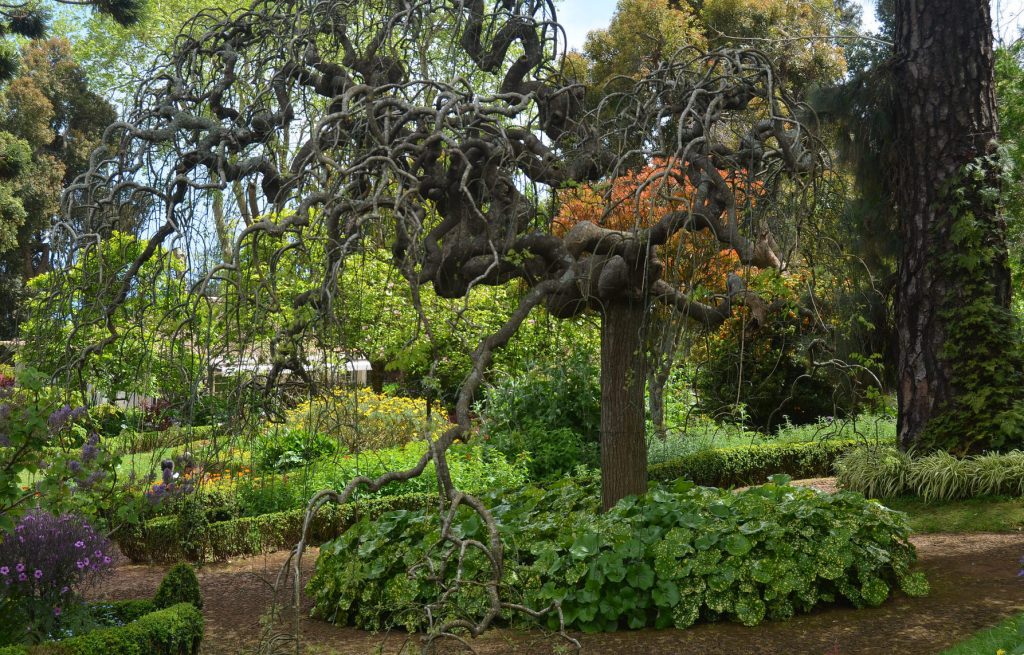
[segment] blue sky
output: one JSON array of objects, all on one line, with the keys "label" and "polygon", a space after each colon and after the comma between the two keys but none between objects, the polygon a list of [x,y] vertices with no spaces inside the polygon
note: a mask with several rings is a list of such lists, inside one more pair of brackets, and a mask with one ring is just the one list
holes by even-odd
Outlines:
[{"label": "blue sky", "polygon": [[[570,47],[578,48],[582,46],[588,31],[608,26],[618,0],[562,0],[556,4],[559,21],[565,27]],[[994,29],[1004,40],[1011,40],[1017,37],[1020,25],[1024,25],[1024,0],[993,0]],[[865,27],[871,31],[877,24],[874,19],[874,0],[857,0],[864,8]]]}]

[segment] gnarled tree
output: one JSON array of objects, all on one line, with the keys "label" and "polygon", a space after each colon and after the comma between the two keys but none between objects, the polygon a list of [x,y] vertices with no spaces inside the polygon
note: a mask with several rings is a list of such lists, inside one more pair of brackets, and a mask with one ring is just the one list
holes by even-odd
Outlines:
[{"label": "gnarled tree", "polygon": [[[559,70],[559,31],[551,4],[542,0],[503,0],[487,7],[482,0],[261,1],[236,14],[203,13],[190,22],[169,59],[142,83],[130,114],[107,131],[105,144],[67,198],[89,232],[126,198],[153,210],[148,244],[133,268],[116,280],[126,297],[133,273],[165,243],[201,226],[196,210],[202,196],[243,181],[257,183],[262,218],[237,233],[233,253],[255,235],[278,240],[285,251],[315,239],[324,247],[323,268],[294,304],[307,309],[272,340],[275,358],[268,385],[285,369],[303,374],[302,339],[333,311],[339,270],[371,233],[389,239],[395,265],[412,285],[430,284],[443,297],[462,297],[474,286],[523,281],[527,290],[504,326],[481,343],[457,403],[457,423],[431,451],[445,480],[444,448],[469,427],[469,405],[495,349],[506,342],[531,310],[542,305],[559,318],[597,311],[602,321],[602,485],[606,509],[623,496],[646,491],[644,424],[645,328],[651,308],[658,302],[705,326],[717,325],[739,304],[765,309],[734,273],[718,298],[695,298],[666,274],[661,251],[678,232],[706,230],[748,266],[785,268],[787,255],[758,211],[777,193],[794,192],[818,169],[820,155],[800,120],[802,108],[777,85],[770,62],[757,50],[677,51],[628,86],[587,107],[584,89]],[[585,219],[560,237],[550,231],[552,190],[575,183],[617,178],[659,159],[668,165],[644,184],[660,194],[683,186],[693,193],[665,200],[673,206],[655,221],[609,227]],[[231,262],[213,268],[196,287],[199,292],[231,270]],[[738,207],[738,185],[755,201]],[[240,80],[264,80],[258,94]]]}]

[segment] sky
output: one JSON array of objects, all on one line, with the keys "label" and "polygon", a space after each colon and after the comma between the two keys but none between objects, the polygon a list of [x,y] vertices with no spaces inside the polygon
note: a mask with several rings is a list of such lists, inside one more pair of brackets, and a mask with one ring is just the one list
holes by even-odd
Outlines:
[{"label": "sky", "polygon": [[[608,26],[618,0],[562,0],[556,4],[559,21],[565,28],[570,47],[579,49],[583,44],[588,31]],[[1015,39],[1024,25],[1024,0],[993,0],[994,32],[1006,42]],[[878,27],[874,15],[874,0],[856,0],[864,9],[864,25],[869,32]]]}]

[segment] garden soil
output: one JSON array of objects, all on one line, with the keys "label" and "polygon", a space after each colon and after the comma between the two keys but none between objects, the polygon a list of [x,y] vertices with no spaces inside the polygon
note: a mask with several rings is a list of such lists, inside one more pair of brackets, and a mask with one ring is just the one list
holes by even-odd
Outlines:
[{"label": "garden soil", "polygon": [[[583,653],[596,655],[807,654],[821,655],[934,654],[978,631],[1024,610],[1024,579],[1017,575],[1024,550],[1024,533],[918,534],[911,539],[918,549],[919,564],[931,583],[932,593],[926,598],[909,598],[898,593],[879,608],[858,610],[847,607],[829,607],[782,622],[768,622],[753,628],[731,623],[703,624],[684,630],[641,630],[591,635],[573,634],[583,645]],[[204,566],[198,572],[205,605],[206,632],[201,653],[212,655],[255,653],[261,634],[261,619],[270,609],[272,584],[288,555],[284,551],[263,556]],[[418,652],[418,641],[405,633],[375,634],[302,618],[303,653],[310,655],[368,655],[372,653]],[[567,653],[566,643],[553,635],[496,628],[473,642],[474,650],[482,655]],[[89,594],[96,599],[126,599],[152,596],[168,566],[120,565],[113,576]],[[436,651],[440,653],[472,652],[454,642],[445,642]],[[316,550],[303,559],[304,580],[311,574]],[[280,641],[277,648],[260,651],[266,654],[295,652]],[[829,490],[830,479],[804,482]]]}]

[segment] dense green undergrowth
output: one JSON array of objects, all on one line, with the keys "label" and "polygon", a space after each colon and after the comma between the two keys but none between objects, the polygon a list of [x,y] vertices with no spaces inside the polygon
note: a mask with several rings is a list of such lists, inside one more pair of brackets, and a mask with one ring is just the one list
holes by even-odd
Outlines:
[{"label": "dense green undergrowth", "polygon": [[[545,489],[530,485],[514,492],[491,492],[483,498],[492,509],[505,545],[503,588],[509,599],[539,609],[559,601],[568,627],[588,631],[612,630],[621,627],[686,627],[698,621],[729,619],[753,626],[766,618],[780,619],[843,599],[858,607],[880,605],[896,587],[914,595],[928,592],[923,575],[910,571],[915,555],[905,517],[853,493],[826,494],[787,485],[781,480],[736,493],[679,482],[668,486],[655,485],[645,497],[625,499],[610,512],[600,515],[595,481],[564,480]],[[440,536],[436,511],[390,511],[373,520],[363,519],[321,550],[315,574],[308,587],[317,617],[374,630],[395,626],[422,630],[428,604],[435,620],[459,616],[479,616],[487,606],[484,585],[491,564],[481,553],[472,550],[465,559],[461,585],[438,605],[439,587],[427,574],[439,553],[430,549]],[[463,508],[453,528],[460,537],[487,540],[480,518]],[[456,566],[448,567],[444,584],[453,585]],[[557,619],[551,614],[548,627],[557,627]]]}]

